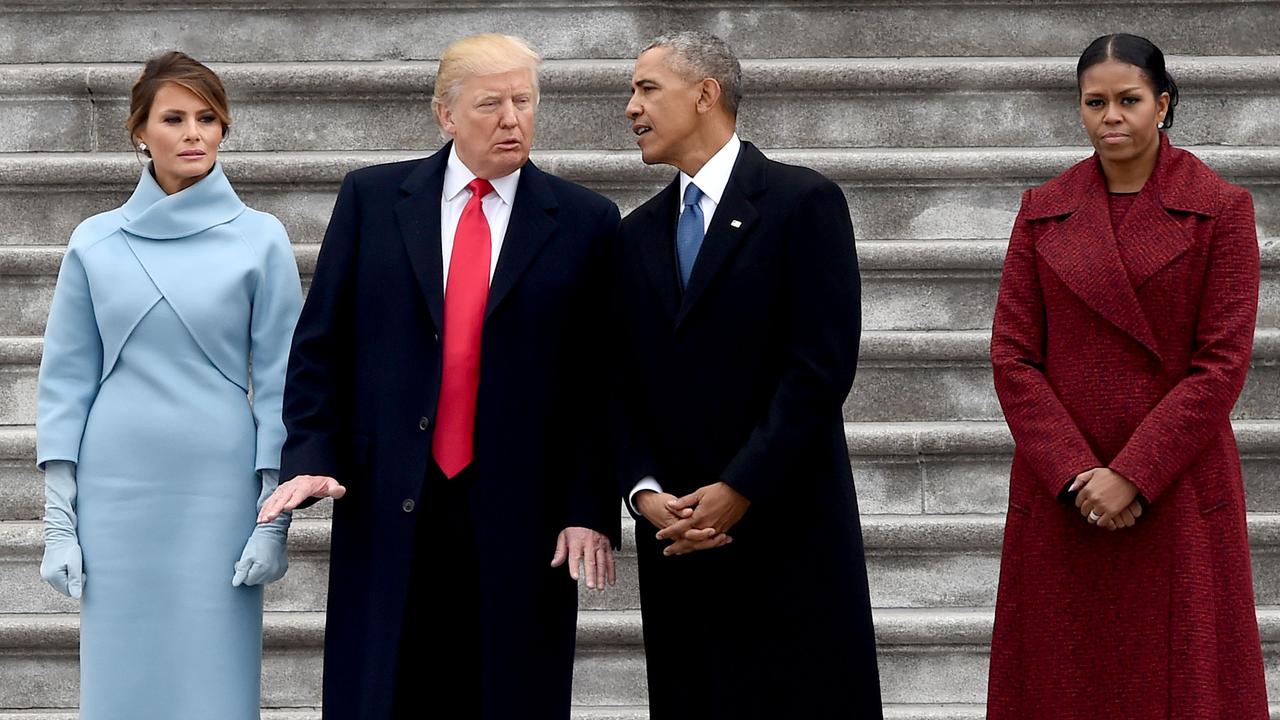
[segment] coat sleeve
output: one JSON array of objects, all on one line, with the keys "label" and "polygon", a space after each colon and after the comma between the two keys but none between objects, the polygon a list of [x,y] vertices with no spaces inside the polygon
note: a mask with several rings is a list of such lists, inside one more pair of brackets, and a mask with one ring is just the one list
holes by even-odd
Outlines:
[{"label": "coat sleeve", "polygon": [[860,279],[847,200],[837,184],[824,180],[802,195],[793,211],[785,252],[786,285],[790,293],[786,322],[790,331],[785,352],[785,365],[765,416],[724,470],[721,479],[754,503],[770,501],[783,495],[789,473],[812,461],[814,443],[827,436],[830,423],[842,423],[842,408],[851,388],[856,370],[861,328]]},{"label": "coat sleeve", "polygon": [[1067,483],[1078,474],[1101,465],[1089,444],[1044,374],[1045,358],[1046,309],[1038,273],[1035,251],[1027,221],[1020,212],[1013,229],[1003,269],[994,317],[990,350],[996,392],[1018,452],[1027,459],[1049,494],[1057,498]]},{"label": "coat sleeve", "polygon": [[58,460],[76,462],[89,412],[96,397],[101,379],[103,347],[95,315],[88,277],[74,239],[61,264],[44,337],[43,354],[37,383],[37,462],[42,468],[47,461]]},{"label": "coat sleeve", "polygon": [[573,367],[568,376],[574,391],[574,403],[567,416],[577,427],[572,448],[577,464],[568,493],[568,526],[588,527],[610,537],[614,547],[619,547],[621,538],[621,515],[610,468],[611,455],[609,425],[611,395],[609,388],[613,367],[611,363],[612,349],[607,330],[614,323],[610,315],[609,289],[620,220],[619,210],[612,202],[606,202],[601,218],[595,226],[592,257],[585,274],[584,291],[577,303],[577,327],[570,332],[576,346],[566,355]]},{"label": "coat sleeve", "polygon": [[261,274],[254,292],[250,325],[253,408],[257,431],[256,470],[279,470],[280,456],[285,437],[282,409],[285,378],[292,336],[302,304],[302,294],[295,257],[284,227],[273,219],[266,239],[265,254],[261,261]]},{"label": "coat sleeve", "polygon": [[1196,325],[1195,348],[1185,377],[1169,391],[1141,423],[1109,467],[1133,482],[1147,501],[1152,503],[1181,475],[1230,420],[1230,413],[1243,388],[1251,357],[1260,282],[1260,261],[1252,199],[1247,191],[1237,188],[1213,227],[1210,255]]},{"label": "coat sleeve", "polygon": [[342,184],[318,257],[313,280],[294,333],[283,397],[283,420],[287,433],[281,457],[281,481],[287,481],[299,475],[315,475],[339,478],[338,443],[351,411],[348,395],[350,382],[356,261],[359,221],[358,199],[352,175],[348,175]]}]

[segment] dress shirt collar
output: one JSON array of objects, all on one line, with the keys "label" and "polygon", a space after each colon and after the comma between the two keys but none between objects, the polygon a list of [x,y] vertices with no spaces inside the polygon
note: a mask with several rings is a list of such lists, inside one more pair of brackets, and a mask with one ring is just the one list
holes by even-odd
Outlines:
[{"label": "dress shirt collar", "polygon": [[680,198],[683,198],[689,182],[696,184],[700,191],[718,206],[728,183],[741,147],[741,142],[735,131],[720,150],[716,152],[692,178],[683,172],[680,173]]},{"label": "dress shirt collar", "polygon": [[[457,154],[455,145],[451,145],[450,151],[445,171],[443,186],[443,196],[445,201],[451,201],[457,197],[476,176],[461,160]],[[513,205],[521,170],[517,169],[509,175],[489,180],[498,196],[509,206]]]}]

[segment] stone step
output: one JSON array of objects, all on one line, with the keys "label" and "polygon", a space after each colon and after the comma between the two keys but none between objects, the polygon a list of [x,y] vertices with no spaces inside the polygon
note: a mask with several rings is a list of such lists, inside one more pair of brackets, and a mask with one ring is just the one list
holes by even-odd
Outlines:
[{"label": "stone step", "polygon": [[[844,424],[862,517],[878,514],[1002,514],[1007,506],[1009,469],[1014,445],[1004,422],[856,422]],[[1242,461],[1249,510],[1256,513],[1280,513],[1280,422],[1247,420],[1233,422]]]},{"label": "stone step", "polygon": [[[1007,239],[1023,190],[1059,173],[1091,152],[1083,147],[1052,148],[934,148],[794,150],[765,148],[767,154],[778,161],[812,167],[841,184],[847,194],[858,240]],[[136,184],[141,165],[133,153],[0,153],[0,216],[8,220],[0,231],[0,245],[61,245],[84,217],[122,205]],[[421,157],[430,151],[416,152],[379,152],[226,153],[222,156],[229,176],[248,205],[279,216],[298,243],[319,243],[332,210],[334,196],[345,172],[367,165]],[[596,189],[614,199],[625,213],[653,195],[676,175],[669,167],[644,165],[635,151],[535,151],[533,159],[545,170]],[[1273,179],[1280,175],[1280,147],[1193,146],[1189,148],[1226,177],[1250,189],[1254,195],[1260,237],[1280,237],[1280,187]]]},{"label": "stone step", "polygon": [[[884,719],[889,720],[982,720],[986,717],[985,706],[981,704],[889,704],[884,707]],[[574,706],[571,716],[574,720],[648,720],[649,714],[647,706],[617,707],[600,707]],[[78,720],[78,713],[74,711],[58,710],[32,710],[28,711],[0,711],[0,720]],[[320,710],[316,708],[286,710],[278,709],[263,709],[262,720],[322,720]],[[1280,720],[1280,703],[1271,703],[1270,708],[1270,720]]]},{"label": "stone step", "polygon": [[[602,707],[574,706],[570,717],[574,720],[644,720],[648,718],[648,707]],[[0,720],[78,720],[78,711],[57,709],[53,710],[34,709],[32,710],[0,710]],[[322,720],[321,708],[299,708],[291,709],[263,708],[260,720]],[[936,717],[931,715],[923,716],[917,714],[906,716],[913,718]],[[949,715],[944,717],[966,718],[972,716],[958,715]]]},{"label": "stone step", "polygon": [[[778,161],[814,167],[844,187],[860,245],[869,241],[988,240],[972,252],[979,269],[997,267],[1024,190],[1058,173],[1089,153],[1085,148],[1027,148],[963,149],[917,149],[765,150]],[[136,184],[140,169],[139,160],[129,153],[0,153],[0,215],[9,220],[0,231],[0,245],[64,245],[72,230],[87,216],[122,205]],[[417,153],[383,152],[355,153],[315,152],[307,153],[228,153],[223,156],[230,177],[247,204],[281,218],[297,244],[319,244],[330,216],[337,187],[346,171],[373,164],[423,156]],[[634,152],[535,152],[534,159],[544,169],[607,194],[627,213],[675,177],[666,167],[646,167]],[[1280,174],[1280,147],[1237,148],[1198,146],[1191,149],[1230,179],[1252,190],[1260,237],[1280,237],[1280,187],[1272,179]],[[924,246],[903,244],[904,255],[916,255]]]},{"label": "stone step", "polygon": [[[1014,443],[1004,422],[953,421],[949,422],[852,422],[844,425],[862,515],[897,514],[901,515],[1000,514],[1006,509],[1009,471]],[[35,434],[32,426],[0,426],[0,520],[39,520],[43,515],[42,475],[34,468]],[[1256,513],[1280,513],[1280,422],[1239,420],[1233,423],[1241,456],[1249,510]],[[323,518],[331,515],[331,501],[326,500],[300,513],[301,517]]]},{"label": "stone step", "polygon": [[[868,330],[863,333],[856,381],[844,407],[845,419],[851,422],[934,421],[963,420],[1001,420],[1003,415],[994,390],[989,354],[990,333],[983,331],[888,331]],[[0,337],[0,425],[27,425],[35,422],[35,397],[42,341],[38,336]],[[1240,419],[1280,418],[1280,328],[1257,328],[1255,337],[1252,368],[1233,416]],[[0,248],[0,268],[7,251]]]},{"label": "stone step", "polygon": [[[955,720],[981,717],[977,708],[965,710],[968,714],[959,714],[963,711],[925,706],[902,706],[886,710],[886,717],[896,720]],[[574,720],[647,720],[649,714],[646,706],[616,707],[596,707],[577,705],[572,708],[570,717]],[[0,720],[78,720],[79,714],[74,710],[61,710],[34,709],[30,710],[0,710]],[[263,708],[260,720],[322,720],[321,708],[295,708],[291,709]],[[935,714],[942,712],[949,714]]]},{"label": "stone step", "polygon": [[[845,419],[851,422],[982,420],[1003,420],[1003,415],[994,388],[989,354],[990,336],[988,331],[867,331],[863,334],[856,381],[844,407]],[[1260,419],[1280,417],[1280,329],[1259,327],[1255,334],[1252,366],[1243,392],[1233,414],[1238,419]]]},{"label": "stone step", "polygon": [[161,0],[127,0],[104,6],[73,1],[15,0],[0,10],[0,63],[40,62],[53,58],[68,62],[133,62],[177,46],[206,61],[368,60],[436,58],[451,40],[470,33],[496,31],[525,35],[547,58],[633,58],[656,34],[682,29],[704,29],[723,35],[742,57],[917,56],[942,55],[1078,55],[1094,37],[1126,30],[1154,38],[1167,53],[1257,55],[1280,53],[1280,40],[1272,31],[1278,3],[1217,1],[1185,3],[1110,2],[1111,12],[1099,12],[1095,4],[1012,0],[978,4],[957,0],[924,4],[883,2],[835,3],[819,0],[780,3],[757,0],[722,3],[674,3],[657,0],[623,3],[585,3],[555,0],[502,4],[444,2],[299,0],[283,7],[257,0],[228,0],[215,5],[179,8]]},{"label": "stone step", "polygon": [[[1004,525],[1004,515],[867,515],[861,517],[872,603],[875,608],[950,608],[994,605]],[[0,614],[74,613],[77,603],[46,587],[38,576],[42,546],[40,522],[0,521]],[[267,587],[267,611],[294,612],[322,611],[325,607],[329,546],[329,520],[296,520],[290,534],[290,568],[285,578]],[[1280,605],[1280,513],[1252,513],[1248,519],[1254,571],[1255,599],[1259,605]],[[584,611],[639,609],[633,522],[624,521],[624,545],[618,556],[618,585],[603,592],[580,588],[580,606]],[[227,582],[233,572],[228,566]]]},{"label": "stone step", "polygon": [[[881,610],[874,611],[883,701],[893,705],[979,704],[984,703],[992,612],[988,607],[967,609]],[[11,708],[73,708],[77,701],[77,670],[78,618],[74,615],[0,615],[0,674],[8,680],[0,689],[0,705]],[[639,612],[580,612],[573,701],[579,706],[640,707],[647,703]],[[323,613],[268,613],[264,625],[264,706],[314,708],[319,698]],[[1269,694],[1275,698],[1280,690],[1280,608],[1263,606],[1257,612],[1262,639]]]},{"label": "stone step", "polygon": [[[1065,58],[942,58],[749,60],[744,66],[745,92],[739,132],[763,147],[877,147],[1058,146],[1085,142],[1076,110],[1075,57]],[[226,151],[419,150],[440,136],[428,104],[436,70],[433,62],[389,63],[255,63],[214,65],[229,90],[235,128],[226,142]],[[131,151],[124,125],[128,110],[128,89],[139,72],[137,64],[43,64],[0,66],[0,152]],[[1280,145],[1280,57],[1183,57],[1168,61],[1182,91],[1175,136],[1180,144]],[[634,150],[636,141],[624,116],[632,67],[631,60],[559,60],[545,64],[536,145],[541,149]]]},{"label": "stone step", "polygon": [[[863,240],[857,244],[862,275],[862,322],[865,330],[953,331],[990,329],[1006,246],[1005,240],[892,241]],[[62,250],[60,246],[0,245],[0,304],[13,310],[0,317],[0,338],[42,335],[52,297]],[[1262,328],[1280,328],[1280,237],[1263,237],[1259,240],[1262,268],[1257,325]],[[315,245],[299,247],[299,266],[305,277],[314,267]],[[0,422],[26,422],[19,419]]]}]

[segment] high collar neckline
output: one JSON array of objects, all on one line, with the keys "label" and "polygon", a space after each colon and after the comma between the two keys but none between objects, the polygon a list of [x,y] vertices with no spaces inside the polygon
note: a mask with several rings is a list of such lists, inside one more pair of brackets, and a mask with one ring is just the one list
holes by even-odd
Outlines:
[{"label": "high collar neckline", "polygon": [[134,235],[151,239],[177,239],[191,236],[215,226],[227,223],[239,216],[246,207],[233,190],[222,169],[221,163],[215,163],[210,173],[189,187],[171,195],[165,193],[153,176],[150,163],[143,171],[137,187],[121,211],[126,222],[121,229]]}]

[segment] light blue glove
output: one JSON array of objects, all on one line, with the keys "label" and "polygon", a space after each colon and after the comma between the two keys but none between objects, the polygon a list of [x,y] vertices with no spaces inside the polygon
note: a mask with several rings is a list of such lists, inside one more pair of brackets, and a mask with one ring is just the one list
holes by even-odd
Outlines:
[{"label": "light blue glove", "polygon": [[[284,512],[273,521],[257,525],[246,543],[240,559],[234,566],[233,586],[248,585],[264,585],[282,578],[288,569],[287,536],[292,513]],[[260,472],[262,480],[262,489],[257,505],[259,510],[278,487],[278,470],[265,469]]]},{"label": "light blue glove", "polygon": [[82,554],[77,535],[77,520],[75,508],[77,490],[76,481],[76,463],[68,461],[50,461],[45,463],[45,513],[43,531],[45,548],[40,570],[41,577],[60,593],[76,599],[81,598],[84,582]]}]

